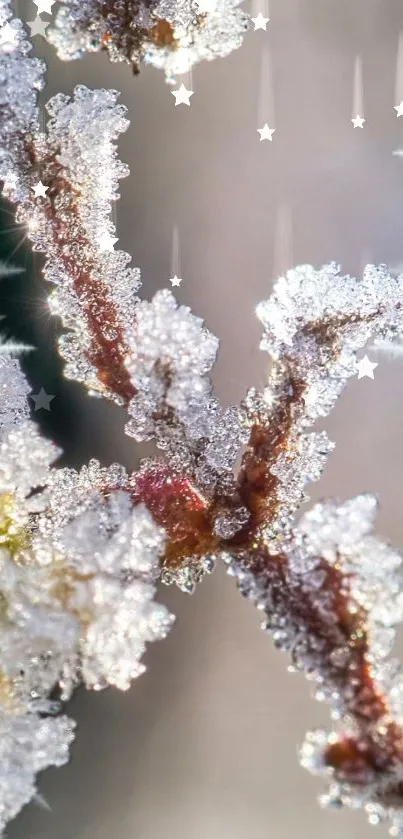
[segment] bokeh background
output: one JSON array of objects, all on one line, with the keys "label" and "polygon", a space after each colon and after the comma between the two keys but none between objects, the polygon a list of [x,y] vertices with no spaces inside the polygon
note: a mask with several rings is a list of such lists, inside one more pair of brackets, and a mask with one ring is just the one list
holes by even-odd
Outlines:
[{"label": "bokeh background", "polygon": [[[41,37],[35,38],[35,52],[49,62],[49,75],[43,101],[58,91],[71,92],[76,83],[117,88],[130,112],[131,126],[120,142],[120,157],[131,165],[131,177],[122,182],[122,198],[115,210],[121,247],[131,252],[142,272],[145,296],[166,285],[174,270],[184,279],[176,296],[195,311],[222,340],[213,384],[224,403],[236,403],[250,385],[263,386],[268,360],[258,349],[260,330],[253,307],[267,296],[277,275],[294,264],[339,261],[346,272],[358,273],[365,262],[403,263],[403,160],[392,153],[403,144],[403,122],[392,108],[403,96],[398,44],[403,25],[402,0],[270,0],[268,32],[250,31],[242,48],[225,59],[198,66],[193,73],[191,107],[177,106],[161,73],[147,68],[135,79],[125,65],[109,65],[106,56],[93,56],[80,62],[61,64]],[[314,800],[322,785],[298,766],[297,749],[307,728],[328,724],[327,709],[311,699],[311,688],[302,677],[287,673],[287,658],[274,650],[270,639],[259,631],[259,614],[239,596],[231,579],[219,568],[191,597],[165,587],[159,595],[177,615],[177,622],[167,641],[154,645],[147,655],[148,670],[126,695],[110,690],[96,696],[79,690],[69,710],[78,722],[78,736],[69,766],[42,774],[40,787],[50,809],[31,804],[9,828],[8,839],[271,839],[336,839],[340,834],[363,839],[372,831],[361,814],[322,812]],[[30,253],[21,230],[15,229],[10,205],[2,205],[0,255],[26,268],[21,276],[1,281],[0,306],[7,334],[34,343],[39,349],[24,361],[35,394],[41,386],[55,396],[49,413],[41,409],[33,415],[64,448],[64,462],[78,466],[94,456],[106,464],[118,460],[131,469],[143,452],[123,435],[124,415],[116,407],[87,397],[80,386],[62,380],[62,367],[54,348],[59,325],[48,317],[41,274],[42,255]],[[344,499],[360,491],[376,490],[380,500],[379,530],[402,549],[403,367],[369,353],[379,364],[374,379],[352,380],[325,426],[338,446],[320,483],[312,486],[312,499],[333,495]],[[259,141],[257,130],[266,121],[276,129],[272,143]],[[14,4],[25,19],[33,20],[36,7],[22,0]],[[354,129],[350,119],[358,108],[367,120],[363,129]]]}]

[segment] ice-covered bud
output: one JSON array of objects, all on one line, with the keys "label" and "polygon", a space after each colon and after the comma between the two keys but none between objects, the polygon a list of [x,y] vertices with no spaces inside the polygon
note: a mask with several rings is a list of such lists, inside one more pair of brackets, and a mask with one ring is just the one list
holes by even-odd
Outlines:
[{"label": "ice-covered bud", "polygon": [[134,417],[127,427],[128,432],[138,439],[149,439],[155,432],[156,424],[169,422],[170,415],[178,418],[185,426],[206,405],[212,385],[206,375],[214,363],[218,347],[218,340],[204,327],[201,319],[193,315],[187,306],[179,306],[169,289],[157,292],[151,302],[142,301],[137,308],[135,329],[133,335],[133,351],[126,364],[133,384],[137,392],[129,406],[129,413]]}]

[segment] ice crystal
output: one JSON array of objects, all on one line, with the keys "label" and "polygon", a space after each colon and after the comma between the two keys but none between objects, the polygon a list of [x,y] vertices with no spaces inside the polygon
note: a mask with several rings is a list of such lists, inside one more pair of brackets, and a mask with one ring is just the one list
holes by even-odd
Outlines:
[{"label": "ice crystal", "polygon": [[37,773],[51,765],[60,766],[67,762],[69,755],[69,745],[73,739],[74,724],[68,717],[44,718],[32,713],[24,714],[12,714],[0,708],[0,833],[6,825],[36,793],[35,777]]},{"label": "ice crystal", "polygon": [[49,41],[56,47],[59,57],[64,60],[80,58],[88,52],[106,50],[112,61],[126,61],[136,73],[142,61],[164,70],[168,81],[173,82],[176,75],[187,72],[198,62],[224,56],[240,46],[249,24],[247,15],[239,9],[239,0],[217,0],[205,9],[195,0],[153,0],[149,2],[89,0],[64,0],[56,16],[54,25],[47,30]]}]

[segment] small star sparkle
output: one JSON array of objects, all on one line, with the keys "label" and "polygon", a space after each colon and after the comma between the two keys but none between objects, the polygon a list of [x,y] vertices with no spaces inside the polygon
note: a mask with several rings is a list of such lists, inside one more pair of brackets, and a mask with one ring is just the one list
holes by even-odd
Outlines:
[{"label": "small star sparkle", "polygon": [[396,111],[397,118],[403,116],[403,99],[398,105],[394,106],[394,108]]},{"label": "small star sparkle", "polygon": [[272,136],[275,132],[275,129],[270,129],[267,123],[265,123],[262,129],[257,129],[258,133],[260,133],[260,141],[267,140],[271,141],[272,143]]},{"label": "small star sparkle", "polygon": [[37,14],[39,15],[43,13],[52,14],[51,8],[55,4],[55,0],[33,0],[34,4],[37,8]]},{"label": "small star sparkle", "polygon": [[358,363],[357,361],[358,379],[366,376],[374,380],[374,370],[378,365],[378,363],[374,363],[370,361],[366,354]]},{"label": "small star sparkle", "polygon": [[362,128],[365,122],[365,119],[358,114],[357,114],[355,118],[351,118],[353,119],[351,121],[355,129],[356,127]]},{"label": "small star sparkle", "polygon": [[251,18],[254,24],[254,31],[258,30],[259,29],[266,31],[266,26],[270,19],[263,16],[261,12],[260,11],[256,18]]},{"label": "small star sparkle", "polygon": [[44,21],[38,16],[32,21],[28,21],[27,24],[29,26],[31,33],[31,37],[35,37],[36,35],[40,35],[44,38],[46,38],[46,28],[49,24],[49,21]]},{"label": "small star sparkle", "polygon": [[175,97],[175,106],[183,103],[190,106],[189,98],[193,95],[193,91],[187,89],[182,82],[178,90],[172,91],[171,90],[171,94]]},{"label": "small star sparkle", "polygon": [[118,240],[118,238],[112,236],[107,232],[97,237],[97,242],[99,246],[101,252],[110,251],[108,252],[113,252],[114,246]]},{"label": "small star sparkle", "polygon": [[172,287],[179,287],[182,281],[182,278],[178,278],[176,274],[175,273],[174,277],[169,280],[170,284],[171,282]]},{"label": "small star sparkle", "polygon": [[50,403],[55,397],[55,395],[47,394],[46,390],[42,386],[40,390],[37,394],[29,394],[30,398],[35,402],[34,412],[42,408],[50,412]]},{"label": "small star sparkle", "polygon": [[35,198],[40,197],[45,197],[46,193],[46,192],[49,188],[50,187],[44,185],[40,180],[36,185],[32,188],[35,196]]}]

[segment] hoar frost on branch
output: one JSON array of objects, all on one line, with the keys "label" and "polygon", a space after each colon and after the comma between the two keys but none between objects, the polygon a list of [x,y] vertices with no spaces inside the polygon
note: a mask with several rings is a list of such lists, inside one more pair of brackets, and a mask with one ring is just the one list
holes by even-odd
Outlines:
[{"label": "hoar frost on branch", "polygon": [[189,71],[198,62],[224,56],[240,46],[249,24],[248,16],[239,8],[239,0],[108,0],[62,0],[53,26],[48,29],[48,39],[56,47],[59,57],[63,60],[77,59],[89,52],[106,50],[112,61],[123,61],[130,64],[134,73],[138,73],[141,62],[164,69],[168,83],[175,82],[175,76]]},{"label": "hoar frost on branch", "polygon": [[[330,702],[334,730],[310,732],[301,751],[302,764],[330,780],[322,803],[364,807],[372,824],[389,819],[391,835],[403,835],[403,684],[400,666],[389,656],[396,626],[403,618],[402,557],[371,532],[377,503],[367,494],[350,501],[317,504],[296,522],[308,482],[319,478],[333,445],[325,433],[311,430],[316,420],[327,415],[357,366],[356,354],[371,338],[390,343],[403,334],[403,276],[391,276],[384,267],[368,266],[360,280],[342,276],[334,263],[317,270],[302,265],[277,282],[271,297],[256,309],[265,329],[261,346],[273,359],[265,391],[250,390],[240,407],[222,408],[212,393],[208,376],[219,344],[187,306],[179,306],[169,290],[158,291],[151,302],[138,300],[139,272],[129,266],[129,254],[113,250],[114,230],[110,217],[111,202],[118,197],[118,180],[129,172],[116,158],[115,140],[129,125],[117,92],[76,87],[73,97],[58,95],[49,101],[47,131],[41,131],[35,93],[43,87],[44,64],[31,56],[23,24],[12,16],[9,0],[0,0],[0,174],[4,195],[17,205],[17,216],[37,250],[45,254],[44,278],[55,285],[48,302],[66,330],[59,342],[66,375],[82,383],[90,393],[110,398],[128,409],[127,433],[139,441],[155,439],[161,455],[145,460],[131,476],[119,464],[105,468],[93,460],[79,471],[55,466],[59,451],[40,436],[27,412],[27,385],[16,361],[1,347],[0,477],[0,829],[35,795],[35,776],[43,767],[65,763],[75,724],[59,711],[78,683],[97,690],[112,685],[124,690],[144,668],[141,660],[146,642],[165,637],[174,619],[153,600],[158,577],[187,591],[221,559],[243,594],[258,607],[277,647],[290,652],[294,668],[305,672],[316,685],[317,696]],[[34,196],[39,179],[46,188],[45,195]]]}]

